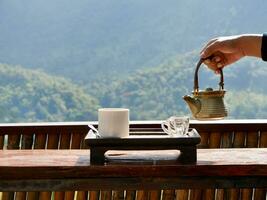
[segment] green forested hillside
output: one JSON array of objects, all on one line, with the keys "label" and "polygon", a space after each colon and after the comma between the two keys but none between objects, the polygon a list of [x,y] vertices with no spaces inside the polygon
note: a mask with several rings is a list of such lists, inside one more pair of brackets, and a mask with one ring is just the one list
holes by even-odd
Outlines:
[{"label": "green forested hillside", "polygon": [[75,85],[63,78],[51,76],[39,71],[27,70],[20,67],[1,64],[0,65],[0,122],[21,122],[44,121],[80,121],[95,120],[97,115],[97,109],[99,106],[98,100],[87,94],[84,91],[80,86]]},{"label": "green forested hillside", "polygon": [[[0,0],[0,63],[7,63],[0,65],[0,122],[49,121],[75,121],[97,119],[97,107],[127,107],[131,109],[131,119],[161,119],[173,115],[190,114],[181,96],[190,93],[193,87],[193,77],[195,64],[199,57],[198,52],[209,39],[219,36],[246,33],[261,33],[267,31],[267,1],[261,0],[212,0],[171,0],[167,1],[157,0],[83,0],[79,1],[67,0],[29,0],[25,1],[17,0]],[[266,63],[250,58],[243,60],[224,70],[225,78],[226,99],[230,112],[230,118],[267,118],[267,107],[266,103],[267,91],[266,79],[267,75]],[[200,88],[217,87],[219,77],[203,67],[200,73]],[[14,67],[19,65],[24,67]]]},{"label": "green forested hillside", "polygon": [[[193,79],[196,62],[194,58],[198,58],[197,53],[191,53],[186,55],[175,57],[152,69],[144,70],[138,72],[122,80],[107,81],[109,84],[102,83],[94,85],[94,88],[102,88],[102,92],[98,96],[102,106],[111,107],[126,107],[131,109],[131,115],[132,119],[163,119],[173,115],[190,115],[190,112],[182,98],[183,95],[190,94],[193,89]],[[225,87],[227,91],[225,97],[225,101],[229,110],[229,118],[267,118],[267,87],[265,83],[266,75],[266,67],[264,62],[258,61],[251,59],[245,59],[245,60],[229,67],[224,69]],[[203,65],[199,72],[199,79],[200,89],[204,89],[208,86],[218,90],[219,77],[209,70]],[[91,91],[99,91],[92,88]],[[249,80],[255,79],[254,82]]]},{"label": "green forested hillside", "polygon": [[[84,121],[97,119],[97,109],[100,107],[125,107],[130,108],[131,120],[141,120],[164,119],[172,115],[191,115],[186,103],[181,99],[184,94],[190,94],[193,88],[193,76],[198,56],[196,52],[185,55],[174,57],[151,69],[141,70],[123,79],[117,79],[113,77],[108,77],[99,79],[86,89],[67,80],[61,77],[50,76],[40,71],[27,70],[22,67],[0,64],[0,122],[21,122],[44,121]],[[266,75],[264,63],[263,62],[247,59],[232,66],[224,69],[226,95],[225,100],[230,114],[229,118],[267,118],[267,87],[264,83]],[[218,88],[219,77],[209,70],[203,65],[199,72],[199,78],[200,90],[209,87]],[[254,79],[256,81],[248,81]]]}]

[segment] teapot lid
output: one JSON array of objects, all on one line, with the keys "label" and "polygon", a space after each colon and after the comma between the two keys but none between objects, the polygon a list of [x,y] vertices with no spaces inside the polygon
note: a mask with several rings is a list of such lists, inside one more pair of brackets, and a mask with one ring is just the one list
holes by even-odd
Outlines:
[{"label": "teapot lid", "polygon": [[223,97],[226,91],[224,89],[214,90],[211,88],[207,88],[204,90],[193,91],[192,94],[196,97],[200,97],[198,96],[205,97]]}]

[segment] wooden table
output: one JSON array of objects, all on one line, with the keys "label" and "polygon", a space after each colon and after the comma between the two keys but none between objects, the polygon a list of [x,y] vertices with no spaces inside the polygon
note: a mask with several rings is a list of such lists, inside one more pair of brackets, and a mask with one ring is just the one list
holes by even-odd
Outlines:
[{"label": "wooden table", "polygon": [[196,164],[181,164],[175,159],[178,155],[178,151],[147,152],[143,151],[111,152],[107,152],[110,161],[104,165],[90,165],[90,150],[0,150],[0,191],[52,191],[114,189],[161,189],[194,188],[214,188],[257,187],[267,187],[267,148],[244,148],[242,149],[201,149],[197,150],[198,159]]}]

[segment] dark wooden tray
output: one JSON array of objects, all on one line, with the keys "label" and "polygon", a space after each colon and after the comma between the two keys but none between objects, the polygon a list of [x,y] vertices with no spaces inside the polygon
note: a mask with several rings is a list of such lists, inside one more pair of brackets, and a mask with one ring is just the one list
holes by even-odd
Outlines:
[{"label": "dark wooden tray", "polygon": [[85,143],[90,149],[90,160],[91,164],[104,164],[106,160],[104,155],[106,151],[111,150],[160,150],[175,149],[180,151],[180,155],[177,160],[183,163],[193,163],[197,161],[196,148],[197,144],[199,144],[201,139],[196,129],[190,129],[187,136],[179,137],[172,137],[168,135],[131,135],[126,138],[93,138],[89,136],[89,133],[85,138]]}]

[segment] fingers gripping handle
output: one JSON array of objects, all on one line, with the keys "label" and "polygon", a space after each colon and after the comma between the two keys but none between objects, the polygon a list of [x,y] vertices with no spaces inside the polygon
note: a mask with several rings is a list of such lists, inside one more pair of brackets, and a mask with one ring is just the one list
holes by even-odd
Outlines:
[{"label": "fingers gripping handle", "polygon": [[[198,62],[195,70],[194,81],[194,93],[198,93],[199,92],[199,88],[198,73],[199,69],[201,65],[204,61],[204,60],[209,59],[210,59],[213,57],[211,56],[207,58],[201,58]],[[223,90],[224,88],[224,83],[223,70],[221,68],[219,69],[220,75],[219,90]]]}]

